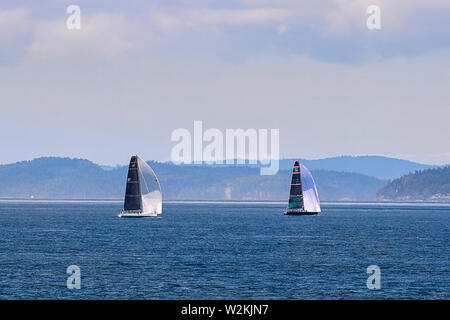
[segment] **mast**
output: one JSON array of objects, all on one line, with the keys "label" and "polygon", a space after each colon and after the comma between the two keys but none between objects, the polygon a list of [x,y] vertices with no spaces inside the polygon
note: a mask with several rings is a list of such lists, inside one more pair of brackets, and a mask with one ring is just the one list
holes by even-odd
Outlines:
[{"label": "mast", "polygon": [[131,156],[128,172],[126,188],[124,206],[124,211],[142,211],[142,203],[141,190],[139,178],[138,160],[138,156]]},{"label": "mast", "polygon": [[304,208],[303,198],[302,185],[301,177],[300,166],[298,161],[295,161],[292,173],[292,177],[290,191],[288,206],[288,210],[290,209],[303,210]]}]

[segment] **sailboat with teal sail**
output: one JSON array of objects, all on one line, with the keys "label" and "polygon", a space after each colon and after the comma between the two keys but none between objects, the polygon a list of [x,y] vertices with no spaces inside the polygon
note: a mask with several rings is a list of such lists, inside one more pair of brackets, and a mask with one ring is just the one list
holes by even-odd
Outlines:
[{"label": "sailboat with teal sail", "polygon": [[131,157],[129,165],[128,172],[125,195],[124,206],[123,210],[119,213],[118,217],[155,217],[162,213],[162,196],[160,184],[156,175],[150,166],[137,155]]},{"label": "sailboat with teal sail", "polygon": [[299,161],[295,161],[292,173],[290,192],[288,206],[284,214],[287,215],[318,215],[321,211],[319,198],[316,186],[314,180],[310,171],[303,165]]}]

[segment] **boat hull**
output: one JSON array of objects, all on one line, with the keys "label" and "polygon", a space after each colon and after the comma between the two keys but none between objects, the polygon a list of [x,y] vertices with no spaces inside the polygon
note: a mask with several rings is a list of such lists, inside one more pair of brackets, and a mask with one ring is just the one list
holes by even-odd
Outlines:
[{"label": "boat hull", "polygon": [[128,218],[138,218],[153,217],[157,217],[158,215],[159,214],[148,213],[144,213],[126,212],[122,212],[118,214],[118,217],[123,218],[121,217]]},{"label": "boat hull", "polygon": [[284,212],[284,215],[288,215],[303,216],[316,216],[320,213],[318,212],[297,211],[292,211],[288,210]]}]

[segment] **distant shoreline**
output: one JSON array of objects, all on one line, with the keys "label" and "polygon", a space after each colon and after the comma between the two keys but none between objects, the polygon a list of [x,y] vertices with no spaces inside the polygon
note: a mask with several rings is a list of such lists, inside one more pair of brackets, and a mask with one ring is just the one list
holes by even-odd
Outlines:
[{"label": "distant shoreline", "polygon": [[[414,201],[407,202],[395,201],[321,201],[322,206],[341,206],[354,205],[383,206],[450,206],[450,202],[436,202]],[[122,203],[124,199],[35,199],[13,198],[0,198],[0,203],[4,202],[29,203]],[[263,204],[282,205],[286,205],[287,201],[255,200],[164,200],[163,203],[172,204],[180,203],[181,204],[185,203],[196,204]]]}]

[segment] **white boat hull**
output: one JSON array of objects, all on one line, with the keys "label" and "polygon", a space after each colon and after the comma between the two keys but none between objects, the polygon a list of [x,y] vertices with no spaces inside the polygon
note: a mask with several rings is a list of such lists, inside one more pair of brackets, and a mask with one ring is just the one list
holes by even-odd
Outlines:
[{"label": "white boat hull", "polygon": [[118,215],[118,217],[130,217],[135,218],[152,217],[156,217],[159,215],[156,213],[147,213],[129,212],[120,212]]}]

